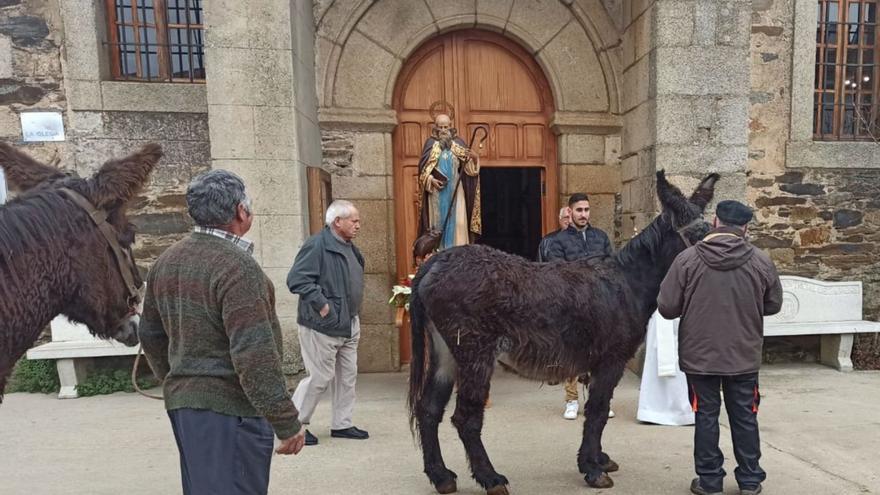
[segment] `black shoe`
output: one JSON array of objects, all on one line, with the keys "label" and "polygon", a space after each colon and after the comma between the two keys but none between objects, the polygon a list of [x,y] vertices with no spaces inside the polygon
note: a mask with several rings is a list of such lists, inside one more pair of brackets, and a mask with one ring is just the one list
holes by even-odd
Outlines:
[{"label": "black shoe", "polygon": [[342,438],[363,440],[369,438],[368,432],[360,429],[353,426],[345,429],[335,430],[331,429],[331,436],[337,438]]},{"label": "black shoe", "polygon": [[715,492],[711,492],[703,488],[700,484],[700,478],[696,478],[692,480],[690,487],[691,494],[700,495],[723,495],[722,491]]},{"label": "black shoe", "polygon": [[307,430],[305,432],[305,445],[308,446],[316,445],[319,443],[318,439]]}]

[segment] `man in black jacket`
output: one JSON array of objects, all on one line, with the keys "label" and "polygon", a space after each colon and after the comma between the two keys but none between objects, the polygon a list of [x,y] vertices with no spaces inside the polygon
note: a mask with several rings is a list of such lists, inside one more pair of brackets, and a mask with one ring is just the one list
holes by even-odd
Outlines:
[{"label": "man in black jacket", "polygon": [[[365,439],[369,437],[367,432],[356,427],[352,423],[357,373],[357,350],[360,334],[359,312],[363,298],[364,282],[364,258],[352,241],[360,230],[359,211],[349,201],[337,200],[329,206],[325,216],[326,227],[306,241],[300,250],[288,275],[287,284],[291,292],[300,295],[298,310],[299,337],[303,360],[309,375],[299,383],[293,396],[294,404],[300,412],[300,421],[307,425],[321,397],[329,387],[332,392],[332,412],[331,437]],[[305,445],[315,445],[319,441],[309,430],[305,431]]]},{"label": "man in black jacket", "polygon": [[[593,227],[589,224],[590,214],[590,205],[588,196],[584,193],[575,193],[570,197],[567,209],[571,219],[568,227],[547,236],[542,242],[539,254],[543,261],[563,260],[570,261],[597,256],[612,255],[611,243],[604,231]],[[578,377],[572,377],[565,382],[565,402],[563,418],[573,420],[577,418],[579,410]],[[614,411],[609,409],[609,417],[614,417]]]},{"label": "man in black jacket", "polygon": [[561,231],[553,237],[551,241],[547,243],[546,261],[561,259],[568,261],[572,261],[589,257],[608,255],[612,255],[612,248],[609,238],[605,232],[590,225],[590,202],[586,193],[575,193],[570,198],[568,203],[571,214],[571,223],[567,229]]},{"label": "man in black jacket", "polygon": [[767,475],[758,463],[761,455],[757,417],[760,400],[758,376],[762,355],[763,333],[763,317],[778,313],[782,305],[782,287],[776,268],[769,256],[752,246],[745,238],[748,223],[753,215],[749,207],[736,201],[721,201],[716,208],[715,228],[703,240],[679,254],[662,282],[657,303],[660,314],[667,319],[681,318],[679,330],[679,366],[687,376],[691,403],[695,413],[695,437],[694,458],[698,477],[692,481],[691,492],[698,495],[721,494],[723,490],[724,457],[718,445],[721,389],[729,419],[737,467],[735,476],[742,495],[756,495]]}]

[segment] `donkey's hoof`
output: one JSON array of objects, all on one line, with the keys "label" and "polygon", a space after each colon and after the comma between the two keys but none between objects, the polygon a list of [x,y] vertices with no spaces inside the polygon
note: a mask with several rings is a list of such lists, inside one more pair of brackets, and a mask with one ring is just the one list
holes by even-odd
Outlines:
[{"label": "donkey's hoof", "polygon": [[585,481],[590,487],[597,488],[609,488],[613,487],[614,483],[610,476],[607,473],[603,472],[596,479],[591,481],[589,477],[585,477]]},{"label": "donkey's hoof", "polygon": [[436,486],[436,491],[440,494],[448,494],[457,492],[457,484],[455,479],[451,479],[443,482]]},{"label": "donkey's hoof", "polygon": [[487,489],[487,495],[510,495],[506,484],[504,485],[497,485],[491,488]]},{"label": "donkey's hoof", "polygon": [[608,460],[605,464],[601,466],[602,471],[605,473],[610,473],[615,472],[619,470],[619,465],[614,461],[610,459],[608,459]]}]

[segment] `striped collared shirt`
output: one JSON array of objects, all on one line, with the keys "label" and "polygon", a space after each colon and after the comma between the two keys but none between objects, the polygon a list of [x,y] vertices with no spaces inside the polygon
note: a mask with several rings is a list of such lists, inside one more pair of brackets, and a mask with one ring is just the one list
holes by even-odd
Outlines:
[{"label": "striped collared shirt", "polygon": [[235,235],[227,231],[222,229],[198,226],[193,228],[193,232],[197,233],[210,235],[228,240],[249,254],[253,255],[254,247],[254,242],[246,238]]}]

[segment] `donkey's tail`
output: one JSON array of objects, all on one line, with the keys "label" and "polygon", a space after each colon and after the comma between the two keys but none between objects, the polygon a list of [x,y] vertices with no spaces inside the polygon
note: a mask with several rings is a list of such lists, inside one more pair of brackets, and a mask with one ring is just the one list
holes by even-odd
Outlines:
[{"label": "donkey's tail", "polygon": [[413,434],[417,436],[416,420],[418,404],[423,394],[427,380],[429,360],[431,353],[430,345],[431,339],[427,337],[427,323],[424,305],[419,294],[419,288],[422,278],[428,271],[427,266],[433,260],[428,260],[413,281],[409,303],[411,330],[412,356],[411,355],[408,404],[410,428]]}]

